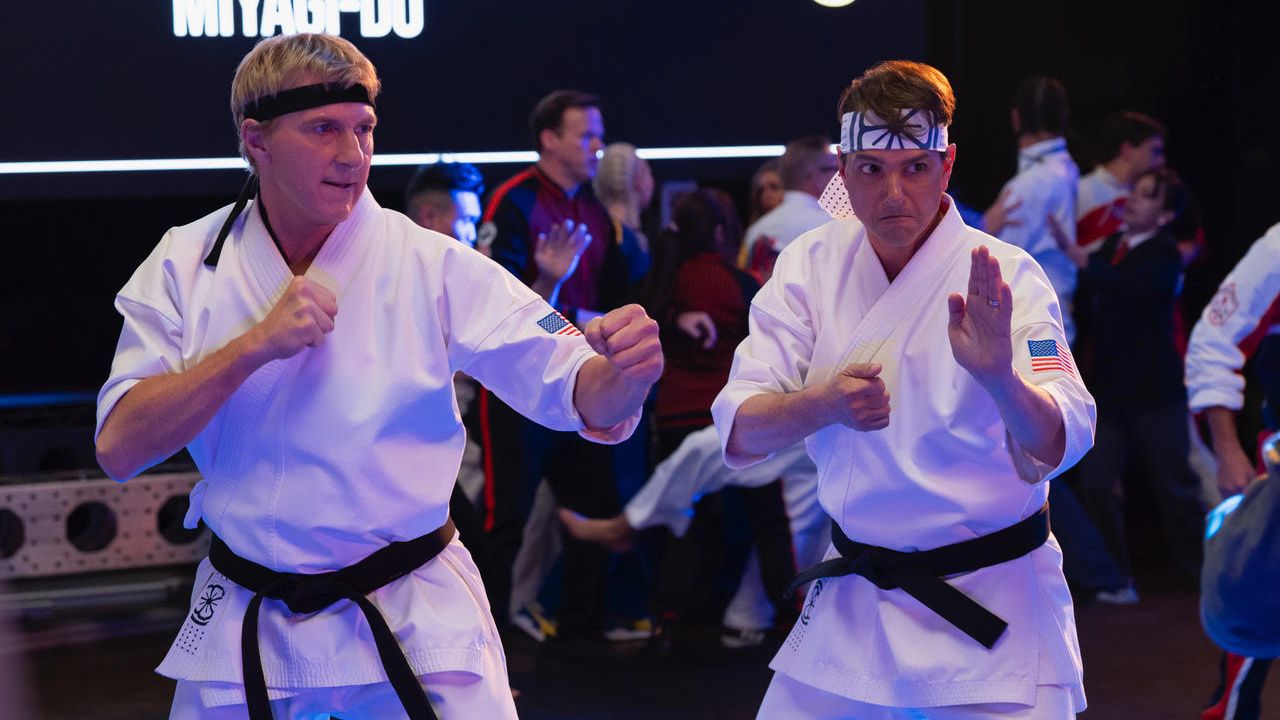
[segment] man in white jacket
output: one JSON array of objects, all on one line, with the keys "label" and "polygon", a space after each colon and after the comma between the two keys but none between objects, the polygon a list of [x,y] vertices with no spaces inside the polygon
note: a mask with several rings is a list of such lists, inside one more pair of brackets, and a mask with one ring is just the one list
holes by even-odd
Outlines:
[{"label": "man in white jacket", "polygon": [[746,466],[805,438],[819,470],[819,499],[833,519],[831,559],[796,579],[814,580],[801,617],[771,665],[776,672],[758,715],[762,718],[1068,718],[1085,708],[1072,605],[1047,520],[1047,481],[1077,461],[1091,445],[1096,412],[1067,348],[1055,293],[1039,266],[1023,251],[965,226],[945,192],[956,150],[946,138],[955,103],[949,83],[936,68],[898,60],[878,65],[853,82],[841,98],[841,176],[855,218],[833,221],[801,237],[780,255],[773,277],[752,302],[750,336],[739,347],[730,380],[712,408],[730,467]]},{"label": "man in white jacket", "polygon": [[619,442],[634,430],[642,400],[663,367],[656,326],[636,305],[618,309],[578,331],[535,294],[476,251],[378,206],[368,189],[379,82],[372,64],[351,43],[333,36],[306,34],[262,40],[242,61],[232,84],[232,109],[252,175],[236,205],[169,232],[116,297],[125,322],[110,375],[98,398],[98,460],[111,476],[124,481],[186,445],[204,477],[191,496],[190,526],[202,519],[214,534],[210,558],[198,568],[190,613],[158,671],[178,681],[171,718],[408,717],[414,720],[515,718],[503,654],[474,563],[455,536],[447,508],[466,439],[451,384],[456,370],[472,375],[529,418],[603,442]]},{"label": "man in white jacket", "polygon": [[[1217,484],[1224,498],[1245,492],[1258,479],[1258,471],[1240,443],[1236,416],[1245,406],[1245,362],[1254,355],[1254,377],[1264,389],[1264,422],[1272,432],[1280,428],[1280,225],[1274,225],[1256,242],[1223,281],[1191,333],[1185,361],[1186,381],[1190,410],[1201,414],[1210,431],[1213,450],[1218,463]],[[1262,687],[1277,650],[1275,615],[1268,615],[1266,602],[1251,605],[1245,597],[1256,588],[1266,587],[1265,578],[1275,575],[1274,543],[1258,542],[1258,538],[1276,534],[1274,522],[1279,518],[1276,502],[1254,497],[1248,512],[1234,512],[1232,532],[1222,532],[1206,546],[1206,565],[1203,576],[1203,622],[1212,639],[1226,650],[1219,668],[1220,686],[1202,720],[1252,720],[1260,716]],[[1276,497],[1276,489],[1252,487],[1250,495]],[[1235,592],[1229,581],[1243,579],[1246,592]],[[1238,612],[1241,604],[1252,612]]]}]

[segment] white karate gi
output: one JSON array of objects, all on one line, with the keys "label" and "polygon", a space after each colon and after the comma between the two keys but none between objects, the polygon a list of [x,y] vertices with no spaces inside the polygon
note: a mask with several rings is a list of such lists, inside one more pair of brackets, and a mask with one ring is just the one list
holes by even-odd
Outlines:
[{"label": "white karate gi", "polygon": [[1074,341],[1074,325],[1071,313],[1071,303],[1077,282],[1077,266],[1060,248],[1049,228],[1047,217],[1052,216],[1073,244],[1076,240],[1075,197],[1079,180],[1079,169],[1068,152],[1065,139],[1059,137],[1036,143],[1020,150],[1018,157],[1018,173],[1006,183],[1002,191],[1009,191],[1008,204],[1021,203],[1008,216],[1013,223],[1001,229],[998,236],[1001,240],[1026,250],[1044,271],[1057,295],[1067,341]]},{"label": "white karate gi", "polygon": [[783,201],[776,207],[763,215],[745,231],[743,257],[749,258],[755,243],[762,237],[772,238],[775,244],[774,251],[779,252],[802,234],[829,221],[831,215],[819,205],[817,198],[805,192],[796,190],[789,190],[784,193]]},{"label": "white karate gi", "polygon": [[[847,536],[859,542],[905,551],[948,545],[1001,530],[1035,513],[1047,499],[1047,480],[1074,464],[1092,444],[1095,416],[1093,400],[1073,371],[1031,370],[1028,341],[1053,340],[1067,354],[1056,297],[1042,271],[1025,252],[964,225],[951,200],[941,223],[891,284],[859,220],[836,220],[801,237],[781,254],[773,276],[751,304],[751,334],[738,348],[730,380],[712,407],[722,439],[727,439],[740,404],[758,393],[792,392],[823,382],[851,363],[880,362],[893,409],[887,429],[861,433],[840,425],[826,427],[807,439],[808,448],[819,469],[819,499]],[[1009,628],[990,651],[899,589],[884,591],[857,575],[815,581],[799,621],[770,666],[790,679],[861,703],[912,708],[994,703],[1034,704],[1038,686],[1056,686],[1079,712],[1085,705],[1072,602],[1061,570],[1061,552],[1053,539],[1022,558],[948,579],[952,585],[1007,622]],[[1052,468],[1032,458],[1007,432],[994,401],[953,358],[948,338],[947,294],[967,292],[971,249],[987,244],[1013,291],[1012,337],[1015,369],[1052,396],[1062,414],[1067,444],[1061,464]],[[803,717],[800,708],[761,709],[761,717]],[[743,467],[764,458],[725,453],[730,467]]]},{"label": "white karate gi", "polygon": [[[339,309],[334,330],[318,346],[266,364],[240,386],[188,448],[205,479],[192,490],[189,524],[201,518],[236,554],[280,572],[317,573],[346,567],[391,542],[414,539],[444,524],[465,441],[451,381],[456,370],[475,377],[519,411],[557,430],[577,429],[592,440],[617,443],[632,433],[640,414],[603,433],[586,432],[572,400],[577,371],[593,354],[582,336],[555,335],[537,324],[553,312],[544,301],[495,263],[448,237],[421,229],[403,215],[381,209],[367,190],[347,220],[336,226],[305,275],[336,292]],[[265,229],[255,202],[235,224],[215,270],[202,262],[228,212],[226,208],[168,233],[116,298],[125,322],[109,379],[99,395],[98,428],[126,391],[143,378],[187,369],[262,320],[281,296],[292,274]],[[461,672],[490,685],[489,703],[476,702],[473,688],[457,717],[514,717],[502,652],[475,564],[456,538],[435,560],[371,594],[416,673],[454,678],[427,690],[446,693]],[[265,678],[273,700],[302,694],[309,689],[372,684],[387,681],[367,623],[354,603],[342,601],[313,615],[291,616],[283,603],[267,599],[261,608],[259,635]],[[239,628],[252,593],[229,582],[205,561],[197,571],[191,612],[157,672],[196,684],[206,706],[244,704]]]},{"label": "white karate gi", "polygon": [[1240,345],[1250,336],[1259,332],[1270,334],[1280,333],[1280,319],[1273,315],[1280,300],[1280,224],[1276,224],[1259,238],[1221,284],[1215,297],[1205,309],[1191,334],[1185,359],[1185,373],[1190,410],[1200,412],[1210,407],[1219,406],[1238,411],[1243,408],[1245,379],[1241,373],[1246,357]]}]

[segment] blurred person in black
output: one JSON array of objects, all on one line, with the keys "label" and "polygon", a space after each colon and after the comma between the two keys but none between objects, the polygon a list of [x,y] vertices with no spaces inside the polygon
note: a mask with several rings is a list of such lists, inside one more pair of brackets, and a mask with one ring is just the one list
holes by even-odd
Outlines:
[{"label": "blurred person in black", "polygon": [[1199,581],[1204,508],[1199,498],[1199,483],[1187,464],[1189,440],[1182,358],[1176,345],[1174,327],[1175,306],[1183,268],[1177,242],[1170,228],[1183,209],[1184,189],[1176,174],[1164,169],[1141,172],[1135,179],[1134,190],[1123,206],[1124,230],[1109,236],[1093,254],[1067,241],[1061,246],[1081,269],[1077,308],[1095,339],[1095,361],[1088,381],[1099,407],[1096,445],[1079,463],[1079,497],[1105,539],[1107,548],[1130,580],[1123,586],[1099,591],[1097,599],[1124,604],[1137,602],[1124,521],[1126,464],[1137,466],[1152,485],[1168,552],[1181,580],[1191,587]]},{"label": "blurred person in black", "polygon": [[[550,93],[536,104],[530,118],[530,132],[539,161],[497,187],[487,204],[477,242],[493,259],[543,297],[567,319],[581,327],[595,317],[623,304],[629,293],[628,266],[621,249],[630,231],[615,224],[592,188],[604,142],[603,118],[597,97],[568,89]],[[510,607],[511,569],[522,542],[522,532],[536,486],[545,476],[560,506],[588,517],[611,517],[621,510],[612,464],[613,449],[586,442],[575,434],[549,431],[529,422],[490,393],[481,391],[479,403],[485,458],[484,522],[494,550],[495,581],[487,586],[495,616],[511,618],[524,610]],[[563,587],[554,652],[563,655],[589,654],[602,639],[603,595],[609,552],[601,547],[565,536]]]}]

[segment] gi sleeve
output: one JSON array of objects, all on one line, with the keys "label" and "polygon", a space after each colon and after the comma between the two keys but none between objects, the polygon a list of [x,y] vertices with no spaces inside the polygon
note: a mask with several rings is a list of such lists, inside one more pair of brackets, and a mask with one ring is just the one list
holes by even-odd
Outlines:
[{"label": "gi sleeve", "polygon": [[95,441],[112,409],[131,388],[145,378],[182,371],[184,365],[181,346],[183,328],[173,265],[165,255],[171,238],[171,232],[162,241],[117,295],[114,306],[123,317],[123,325],[109,376],[98,396]]},{"label": "gi sleeve", "polygon": [[729,453],[727,443],[735,417],[741,405],[749,398],[759,394],[795,392],[803,388],[810,366],[816,335],[810,291],[807,287],[809,258],[805,253],[809,246],[804,243],[793,243],[780,255],[772,276],[752,301],[749,313],[749,335],[736,349],[728,382],[712,404],[712,416],[719,432],[725,462],[731,469],[743,468],[763,461],[772,455],[750,455]]},{"label": "gi sleeve", "polygon": [[587,429],[573,401],[579,370],[595,354],[578,330],[532,291],[485,257],[460,247],[444,254],[446,286],[443,310],[451,367],[472,376],[523,416],[554,430],[575,430],[587,440],[611,445],[629,438],[640,420],[640,411],[612,428],[597,430]]},{"label": "gi sleeve", "polygon": [[1185,359],[1185,377],[1191,410],[1197,413],[1215,405],[1239,411],[1243,406],[1245,379],[1241,373],[1246,357],[1242,344],[1256,332],[1266,332],[1265,324],[1280,320],[1280,223],[1269,229],[1251,248],[1224,280],[1192,331]]},{"label": "gi sleeve", "polygon": [[1013,366],[1021,376],[1050,395],[1060,412],[1065,431],[1065,446],[1062,460],[1054,467],[1034,457],[1006,430],[1006,445],[1018,476],[1028,483],[1036,483],[1053,478],[1073,466],[1092,447],[1096,428],[1096,403],[1081,379],[1066,339],[1056,295],[1038,265],[1028,258],[1019,263],[1013,275],[1014,313],[1012,332]]}]

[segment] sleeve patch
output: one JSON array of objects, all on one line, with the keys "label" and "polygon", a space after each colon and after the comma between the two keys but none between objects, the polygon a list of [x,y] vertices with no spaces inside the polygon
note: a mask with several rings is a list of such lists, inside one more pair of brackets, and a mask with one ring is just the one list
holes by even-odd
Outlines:
[{"label": "sleeve patch", "polygon": [[1069,350],[1060,344],[1054,338],[1044,340],[1029,340],[1028,344],[1032,373],[1057,371],[1067,373],[1074,376],[1073,362]]},{"label": "sleeve patch", "polygon": [[1221,326],[1226,322],[1239,306],[1234,281],[1223,284],[1207,309],[1206,315],[1210,325]]},{"label": "sleeve patch", "polygon": [[571,336],[579,336],[583,334],[571,323],[558,312],[554,311],[537,321],[537,325],[549,334]]}]

